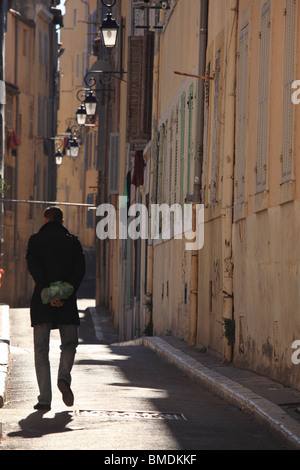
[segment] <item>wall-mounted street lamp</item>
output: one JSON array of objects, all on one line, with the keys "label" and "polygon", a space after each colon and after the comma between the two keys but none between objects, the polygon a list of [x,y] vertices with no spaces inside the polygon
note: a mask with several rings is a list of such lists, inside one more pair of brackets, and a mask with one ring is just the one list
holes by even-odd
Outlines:
[{"label": "wall-mounted street lamp", "polygon": [[55,153],[55,157],[56,165],[59,166],[62,164],[63,160],[63,155],[61,151],[59,150]]},{"label": "wall-mounted street lamp", "polygon": [[97,100],[92,91],[93,90],[89,90],[84,101],[84,105],[86,110],[86,114],[89,116],[91,116],[95,115],[96,111],[97,104]]},{"label": "wall-mounted street lamp", "polygon": [[[85,75],[84,79],[86,86],[86,88],[78,90],[77,94],[77,98],[81,103],[81,104],[76,113],[76,121],[79,126],[93,126],[95,123],[96,112],[98,101],[96,97],[97,92],[102,92],[105,96],[106,92],[110,97],[110,92],[114,92],[114,89],[102,88],[96,88],[97,81],[96,76],[100,74],[100,83],[107,82],[111,80],[111,73],[103,70],[91,70]],[[118,73],[117,71],[112,73]]]},{"label": "wall-mounted street lamp", "polygon": [[63,137],[61,148],[63,148],[63,153],[60,154],[61,151],[59,146],[57,153],[55,155],[57,158],[56,162],[58,165],[62,163],[61,158],[66,152],[66,155],[74,159],[78,158],[80,146],[78,140],[80,136],[80,131],[77,123],[71,127],[70,121],[75,118],[70,118],[66,121],[68,126],[65,133],[59,134],[53,139],[58,140]]},{"label": "wall-mounted street lamp", "polygon": [[73,136],[70,140],[69,138],[70,151],[70,155],[74,160],[78,157],[79,153],[79,151],[80,147],[77,139],[76,136]]},{"label": "wall-mounted street lamp", "polygon": [[86,123],[87,115],[86,106],[82,103],[80,107],[78,109],[76,113],[77,124],[80,126],[84,126]]},{"label": "wall-mounted street lamp", "polygon": [[100,28],[100,33],[101,33],[104,45],[109,49],[115,47],[117,39],[119,27],[114,18],[112,17],[111,8],[116,4],[116,0],[108,1],[101,0],[101,3],[105,6],[109,8],[109,11],[104,19],[102,24]]}]

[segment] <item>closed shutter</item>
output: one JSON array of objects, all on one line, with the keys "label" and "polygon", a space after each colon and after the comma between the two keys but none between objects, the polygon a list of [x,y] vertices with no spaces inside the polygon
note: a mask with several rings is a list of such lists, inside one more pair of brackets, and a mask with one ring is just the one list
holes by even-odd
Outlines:
[{"label": "closed shutter", "polygon": [[295,79],[296,51],[297,29],[297,0],[286,0],[285,33],[284,71],[283,107],[283,122],[282,145],[281,163],[282,175],[282,182],[288,181],[292,176],[293,154],[294,126],[294,106],[291,99],[291,87],[292,83]]},{"label": "closed shutter", "polygon": [[185,141],[186,119],[186,112],[185,108],[186,104],[186,94],[184,91],[181,97],[181,108],[180,112],[181,116],[180,129],[180,169],[179,196],[179,202],[182,206],[183,204],[184,181],[184,168],[185,146]]},{"label": "closed shutter", "polygon": [[259,80],[258,120],[257,141],[257,192],[263,191],[266,187],[267,179],[268,147],[269,108],[269,96],[270,74],[270,53],[271,31],[271,21],[270,0],[262,8],[261,21],[260,44],[260,57]]},{"label": "closed shutter", "polygon": [[119,194],[119,176],[120,154],[120,133],[110,133],[110,141],[109,164],[109,194]]},{"label": "closed shutter", "polygon": [[[89,228],[93,228],[94,226],[94,211],[92,210],[87,210],[86,221],[86,227]],[[91,193],[87,195],[87,204],[94,204],[94,194]]]},{"label": "closed shutter", "polygon": [[214,94],[213,120],[212,139],[212,144],[211,167],[210,190],[210,202],[215,203],[217,199],[217,190],[218,168],[218,162],[219,140],[219,110],[220,102],[219,98],[220,94],[220,77],[221,55],[221,51],[218,51],[215,58],[215,72],[214,87],[215,85]]},{"label": "closed shutter", "polygon": [[193,141],[192,137],[193,125],[193,84],[192,84],[189,89],[188,110],[188,124],[187,145],[187,175],[186,173],[187,181],[187,185],[186,189],[187,195],[189,195],[191,191],[191,174],[192,150],[192,145]]},{"label": "closed shutter", "polygon": [[134,36],[129,38],[128,65],[128,78],[127,83],[128,87],[127,98],[128,105],[127,108],[128,112],[127,121],[127,141],[131,143],[138,142],[148,142],[151,137],[152,111],[153,77],[154,41],[154,33],[146,31],[144,36]]},{"label": "closed shutter", "polygon": [[237,202],[241,204],[244,200],[245,192],[245,181],[246,159],[246,145],[247,127],[248,79],[248,57],[249,35],[248,36],[249,26],[247,26],[240,32],[239,47],[238,80],[238,118],[237,141]]},{"label": "closed shutter", "polygon": [[153,204],[156,204],[158,200],[158,176],[159,164],[158,160],[159,156],[158,147],[158,132],[155,132],[154,137],[152,141],[152,149],[151,147],[152,157],[153,176],[152,183],[152,195],[151,200]]},{"label": "closed shutter", "polygon": [[159,140],[159,149],[158,170],[158,181],[157,196],[157,200],[158,204],[162,204],[163,202],[163,182],[164,156],[164,151],[165,129],[165,125],[162,125],[160,129]]},{"label": "closed shutter", "polygon": [[169,196],[169,205],[173,204],[172,203],[173,195],[173,168],[174,166],[173,161],[174,157],[173,146],[174,137],[173,139],[174,131],[174,111],[172,111],[170,125],[169,146]]},{"label": "closed shutter", "polygon": [[176,109],[175,120],[175,146],[174,153],[175,151],[174,176],[174,202],[177,203],[178,199],[178,174],[179,170],[178,166],[178,155],[179,129],[179,109],[177,105]]},{"label": "closed shutter", "polygon": [[[203,156],[203,164],[202,187],[203,187],[202,194],[202,203],[205,204],[206,198],[207,178],[208,156],[208,141],[209,119],[209,115],[210,93],[210,81],[205,81],[205,104],[204,127],[204,133]],[[207,76],[209,76],[210,72],[210,65],[209,63],[206,70]]]},{"label": "closed shutter", "polygon": [[40,94],[38,94],[38,136],[41,136],[42,134],[42,98]]}]

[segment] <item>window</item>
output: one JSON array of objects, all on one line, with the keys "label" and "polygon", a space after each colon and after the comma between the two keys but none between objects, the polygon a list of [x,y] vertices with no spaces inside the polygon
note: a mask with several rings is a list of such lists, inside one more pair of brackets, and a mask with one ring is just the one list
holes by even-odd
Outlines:
[{"label": "window", "polygon": [[13,126],[13,98],[12,96],[7,94],[6,99],[6,124],[9,129],[11,129]]},{"label": "window", "polygon": [[259,84],[258,109],[257,148],[257,165],[256,169],[257,173],[256,190],[260,192],[266,189],[267,181],[268,146],[269,109],[269,96],[270,74],[270,52],[271,30],[271,23],[270,0],[262,6],[261,21],[260,44]]},{"label": "window", "polygon": [[48,65],[49,55],[49,41],[48,36],[46,33],[44,36],[44,60],[46,65]]},{"label": "window", "polygon": [[[7,185],[7,190],[6,188],[5,196],[7,200],[13,199],[14,194],[13,193],[13,189],[15,186],[14,182],[15,178],[15,170],[16,169],[11,166],[5,166],[4,173],[5,177],[5,181]],[[11,202],[8,202],[4,203],[4,210],[7,211],[12,211],[13,209],[13,203]]]},{"label": "window", "polygon": [[[209,114],[210,82],[205,80],[205,105],[204,128],[204,132],[203,155],[203,175],[202,188],[203,186],[202,195],[202,203],[205,203],[206,198],[207,176],[208,157],[208,153],[209,121]],[[207,77],[210,75],[210,64],[208,64],[206,70]]]},{"label": "window", "polygon": [[173,204],[172,203],[173,193],[173,167],[174,153],[173,149],[174,137],[174,113],[172,110],[170,126],[169,147],[169,205]]},{"label": "window", "polygon": [[248,25],[240,31],[239,45],[238,66],[238,112],[237,135],[237,178],[236,185],[237,183],[236,194],[237,202],[241,204],[244,200],[245,192],[245,181],[246,159],[246,147],[247,125],[247,113],[248,105],[247,107],[248,95],[248,65],[249,27]]},{"label": "window", "polygon": [[217,191],[218,169],[219,138],[219,127],[220,129],[219,120],[220,88],[220,80],[221,58],[221,51],[219,50],[215,57],[215,72],[214,87],[215,85],[214,94],[213,121],[212,138],[211,170],[210,187],[210,201],[212,204],[217,202]]},{"label": "window", "polygon": [[179,202],[182,206],[183,202],[184,184],[184,168],[185,146],[185,141],[186,119],[186,92],[183,92],[182,96],[181,97],[181,106],[180,113],[181,117],[180,132],[180,169],[179,180],[180,178],[179,185]]},{"label": "window", "polygon": [[79,79],[79,54],[77,54],[76,57],[76,79]]},{"label": "window", "polygon": [[164,160],[165,138],[165,125],[163,124],[160,129],[159,138],[159,147],[158,168],[158,178],[157,199],[157,203],[162,205],[163,201],[163,192],[164,170]]},{"label": "window", "polygon": [[43,57],[42,42],[42,32],[43,31],[39,30],[39,61],[41,62],[43,61]]},{"label": "window", "polygon": [[192,140],[193,124],[193,84],[192,84],[189,89],[188,110],[188,123],[187,146],[187,190],[186,188],[187,195],[189,195],[191,191],[191,169],[193,152],[192,150],[193,138]]},{"label": "window", "polygon": [[42,134],[41,118],[42,114],[42,103],[41,96],[42,95],[38,94],[38,136],[41,136]]},{"label": "window", "polygon": [[175,199],[174,202],[177,203],[178,199],[178,152],[179,132],[179,108],[177,105],[176,109],[175,124],[175,150],[174,148],[175,154],[175,168],[174,173],[175,171],[174,180],[174,195]]},{"label": "window", "polygon": [[34,108],[33,103],[30,104],[29,117],[29,137],[32,138],[33,138],[34,134]]},{"label": "window", "polygon": [[[87,208],[87,217],[86,221],[87,225],[87,228],[94,228],[94,211]],[[87,204],[94,204],[94,195],[95,194],[91,193],[87,195]]]},{"label": "window", "polygon": [[23,32],[23,55],[26,56],[27,54],[27,31],[24,27]]},{"label": "window", "polygon": [[281,177],[283,183],[291,179],[292,178],[293,152],[294,126],[294,106],[291,99],[291,85],[295,78],[296,55],[297,23],[297,0],[286,0],[285,33],[284,73],[283,98],[283,121],[282,142],[281,165]]},{"label": "window", "polygon": [[120,161],[119,163],[120,157],[120,133],[110,133],[110,141],[109,164],[109,194],[119,194],[119,169]]},{"label": "window", "polygon": [[77,21],[77,10],[78,9],[74,8],[73,17],[73,28],[76,29]]}]

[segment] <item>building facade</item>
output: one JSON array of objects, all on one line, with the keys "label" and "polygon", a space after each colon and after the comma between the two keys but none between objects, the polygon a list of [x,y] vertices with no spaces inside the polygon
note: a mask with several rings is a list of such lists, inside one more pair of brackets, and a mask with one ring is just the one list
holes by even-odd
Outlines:
[{"label": "building facade", "polygon": [[[121,341],[148,334],[176,336],[196,348],[253,370],[300,389],[299,366],[292,361],[293,342],[299,339],[299,251],[297,240],[299,229],[299,177],[298,138],[299,112],[297,87],[299,43],[297,29],[300,12],[297,0],[173,0],[165,1],[117,0],[111,11],[119,26],[117,45],[110,51],[106,50],[98,32],[108,10],[102,1],[74,1],[66,0],[65,30],[60,37],[64,51],[60,58],[61,86],[58,137],[64,137],[68,126],[76,130],[81,147],[78,159],[73,160],[65,155],[58,171],[58,200],[72,205],[66,207],[66,222],[69,228],[82,239],[85,248],[96,252],[96,303],[110,310]],[[134,204],[139,204],[150,228],[155,215],[153,205],[191,209],[193,221],[197,220],[197,207],[201,207],[204,215],[204,245],[187,251],[185,237],[176,237],[172,231],[164,238],[164,216],[158,218],[158,237],[142,236],[142,217]],[[92,87],[98,102],[97,117],[79,130],[75,120],[82,89],[87,93]],[[105,215],[100,208],[89,212],[83,204],[91,204],[98,208],[106,204],[116,217],[116,237],[100,231]],[[136,237],[123,236],[124,225],[131,230],[134,226]]]},{"label": "building facade", "polygon": [[[32,287],[25,260],[28,237],[43,224],[43,208],[42,201],[53,201],[56,197],[56,171],[54,145],[54,138],[56,134],[56,116],[58,104],[57,73],[57,58],[58,46],[56,28],[61,21],[60,11],[56,9],[56,1],[24,2],[12,2],[7,14],[7,28],[5,40],[5,84],[6,88],[5,121],[4,178],[6,185],[4,197],[7,201],[3,205],[2,231],[3,235],[2,251],[3,285],[0,291],[1,301],[13,306],[25,305],[31,297]],[[38,205],[32,202],[39,201]]]}]

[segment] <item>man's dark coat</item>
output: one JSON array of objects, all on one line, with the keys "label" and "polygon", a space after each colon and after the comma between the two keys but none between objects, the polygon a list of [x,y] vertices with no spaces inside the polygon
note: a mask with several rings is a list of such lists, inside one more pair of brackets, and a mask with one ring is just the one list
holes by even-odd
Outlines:
[{"label": "man's dark coat", "polygon": [[[49,222],[42,226],[38,233],[31,236],[28,243],[26,258],[29,271],[36,283],[31,302],[31,326],[44,323],[51,323],[53,328],[57,328],[57,324],[71,324],[80,325],[76,299],[76,293],[83,278],[85,273],[85,260],[81,244],[75,236],[70,234],[68,230],[61,224],[56,222]],[[51,307],[50,304],[44,305],[41,299],[41,292],[43,288],[49,287],[50,283],[56,281],[69,282],[74,288],[74,293],[69,299],[65,300],[63,307]]]}]

